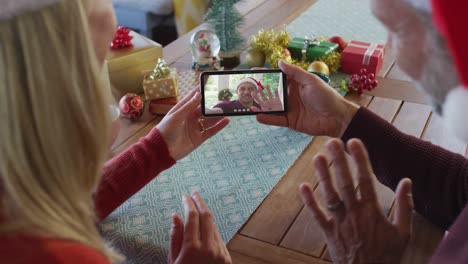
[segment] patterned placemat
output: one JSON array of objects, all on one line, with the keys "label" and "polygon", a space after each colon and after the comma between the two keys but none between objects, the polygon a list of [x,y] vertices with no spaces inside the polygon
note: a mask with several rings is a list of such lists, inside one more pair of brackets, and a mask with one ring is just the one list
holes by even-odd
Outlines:
[{"label": "patterned placemat", "polygon": [[162,173],[153,181],[114,212],[102,222],[101,227],[103,235],[128,257],[128,263],[165,263],[171,224],[171,216],[173,212],[183,213],[180,203],[182,195],[196,190],[200,192],[213,212],[215,221],[218,226],[224,241],[229,241],[250,215],[262,201],[310,141],[311,137],[284,128],[260,125],[253,116],[248,117],[232,118],[230,125],[172,168]]}]

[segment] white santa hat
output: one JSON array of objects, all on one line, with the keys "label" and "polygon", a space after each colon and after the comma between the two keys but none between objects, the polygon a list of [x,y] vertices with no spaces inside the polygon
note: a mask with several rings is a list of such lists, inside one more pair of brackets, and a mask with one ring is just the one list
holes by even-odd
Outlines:
[{"label": "white santa hat", "polygon": [[465,30],[466,16],[466,12],[468,9],[468,0],[432,0],[432,12],[435,25],[438,27],[439,31],[446,41],[453,60],[456,66],[460,82],[460,86],[452,88],[447,96],[443,108],[443,117],[446,124],[458,137],[468,142],[468,117],[465,116],[464,109],[468,104],[468,49],[466,45],[468,42],[468,35]]},{"label": "white santa hat", "polygon": [[35,11],[50,5],[57,3],[62,0],[6,0],[1,4],[0,13],[0,21],[11,19],[19,15],[29,12]]}]

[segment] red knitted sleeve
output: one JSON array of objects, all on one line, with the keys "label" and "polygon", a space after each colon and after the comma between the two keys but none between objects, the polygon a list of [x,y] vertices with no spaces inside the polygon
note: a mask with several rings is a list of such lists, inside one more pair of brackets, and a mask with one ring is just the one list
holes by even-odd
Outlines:
[{"label": "red knitted sleeve", "polygon": [[94,196],[96,210],[99,219],[103,219],[158,175],[159,173],[175,164],[176,161],[170,156],[168,147],[157,129],[153,128],[149,134],[141,139],[125,151],[108,161],[103,168],[103,175],[100,183]]},{"label": "red knitted sleeve", "polygon": [[413,182],[413,194],[416,210],[435,224],[443,228],[448,228],[463,209],[467,201],[468,194],[467,190],[468,162],[462,155],[456,154],[427,142],[401,132],[389,123],[362,106],[355,116],[342,137],[345,142],[352,138],[360,138],[367,148],[375,174],[380,182],[394,190],[401,179],[410,178]]}]

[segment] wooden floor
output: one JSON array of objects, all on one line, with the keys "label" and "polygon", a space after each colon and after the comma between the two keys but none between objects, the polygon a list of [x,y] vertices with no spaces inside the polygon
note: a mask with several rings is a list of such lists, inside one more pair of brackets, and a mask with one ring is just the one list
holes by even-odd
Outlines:
[{"label": "wooden floor", "polygon": [[[330,263],[326,246],[319,229],[308,211],[304,207],[298,196],[298,185],[303,182],[310,182],[317,186],[317,181],[311,159],[315,154],[323,151],[323,147],[328,138],[324,137],[315,137],[281,180],[233,239],[229,242],[228,247],[235,263]],[[430,107],[426,105],[426,99],[415,88],[394,64],[394,54],[389,49],[384,60],[385,64],[379,75],[380,85],[372,94],[359,96],[352,94],[346,98],[368,108],[393,124],[398,128],[407,133],[442,146],[457,153],[465,154],[465,145],[448,137],[441,127],[441,120],[431,113]],[[314,4],[316,0],[302,0],[298,1],[284,0],[259,0],[255,1],[243,1],[237,6],[245,18],[245,24],[240,31],[247,40],[260,29],[278,29],[289,23]],[[405,257],[405,263],[426,263],[428,257],[434,249],[443,233],[416,214],[413,235],[410,247]],[[161,117],[146,117],[134,123],[122,119],[121,131],[113,148],[113,155],[119,153],[151,130]],[[167,62],[178,69],[189,69],[191,65],[191,56],[188,43],[193,30],[164,48],[164,57]],[[384,186],[377,184],[380,202],[387,214],[391,214],[393,199],[393,193]],[[316,192],[317,197],[321,197],[320,192]]]}]

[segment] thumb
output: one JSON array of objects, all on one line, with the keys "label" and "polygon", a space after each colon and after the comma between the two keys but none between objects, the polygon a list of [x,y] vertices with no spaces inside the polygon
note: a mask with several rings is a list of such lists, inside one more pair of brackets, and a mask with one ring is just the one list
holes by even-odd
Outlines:
[{"label": "thumb", "polygon": [[182,105],[181,104],[180,108],[173,112],[174,115],[181,115],[186,116],[189,114],[190,114],[200,105],[201,101],[200,102],[201,96],[200,94],[197,90],[193,96],[193,97]]},{"label": "thumb", "polygon": [[395,213],[393,219],[393,223],[398,229],[400,234],[406,239],[408,238],[412,231],[412,213],[414,206],[412,195],[412,182],[409,178],[405,178],[399,182],[396,190],[395,209]]},{"label": "thumb", "polygon": [[170,233],[170,239],[168,263],[175,263],[176,260],[179,254],[182,247],[183,238],[184,230],[184,226],[183,222],[181,218],[178,214],[174,214],[172,217],[172,227]]},{"label": "thumb", "polygon": [[321,80],[319,77],[306,71],[299,67],[288,63],[282,60],[279,63],[279,65],[280,69],[290,78],[301,84],[306,83],[310,83],[312,80],[317,82],[317,81]]}]

